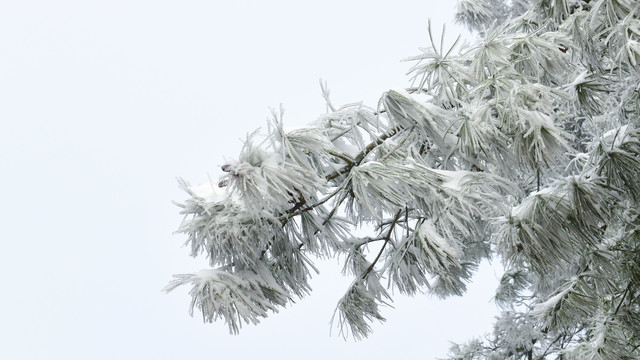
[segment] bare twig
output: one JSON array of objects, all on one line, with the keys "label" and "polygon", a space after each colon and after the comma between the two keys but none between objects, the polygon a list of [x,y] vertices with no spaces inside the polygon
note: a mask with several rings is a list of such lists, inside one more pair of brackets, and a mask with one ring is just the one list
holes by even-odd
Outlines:
[{"label": "bare twig", "polygon": [[361,276],[361,279],[365,279],[374,268],[377,262],[380,258],[386,246],[391,240],[391,236],[393,232],[395,226],[398,220],[402,214],[403,210],[401,208],[396,214],[385,237],[384,238],[384,242],[381,248],[376,257],[370,265],[366,270]]}]

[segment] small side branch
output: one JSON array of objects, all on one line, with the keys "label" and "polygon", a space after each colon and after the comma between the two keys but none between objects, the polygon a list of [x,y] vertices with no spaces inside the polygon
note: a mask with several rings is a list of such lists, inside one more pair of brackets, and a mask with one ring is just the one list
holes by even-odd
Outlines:
[{"label": "small side branch", "polygon": [[387,233],[384,238],[384,242],[381,248],[376,257],[370,265],[366,270],[361,276],[362,279],[365,279],[373,270],[376,264],[380,258],[385,249],[387,244],[391,241],[391,236],[396,225],[404,210],[399,210],[396,214],[393,220]]},{"label": "small side branch", "polygon": [[383,134],[379,137],[366,146],[358,155],[352,163],[326,176],[326,180],[329,181],[334,179],[344,174],[349,172],[353,167],[359,165],[363,161],[366,156],[378,146],[391,137],[398,133],[401,127],[394,127],[388,132]]},{"label": "small side branch", "polygon": [[619,311],[630,289],[631,285],[631,283],[629,283],[624,292],[618,305],[617,306],[613,315],[616,316]]},{"label": "small side branch", "polygon": [[278,219],[285,222],[294,217],[322,205],[339,193],[343,187],[339,187],[333,192],[328,195],[324,198],[319,201],[318,202],[308,206],[301,209],[299,207],[295,207],[289,210]]}]

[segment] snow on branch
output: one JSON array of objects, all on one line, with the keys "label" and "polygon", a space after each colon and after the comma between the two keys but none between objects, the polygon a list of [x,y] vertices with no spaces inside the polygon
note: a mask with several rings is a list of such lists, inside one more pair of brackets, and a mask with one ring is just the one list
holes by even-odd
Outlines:
[{"label": "snow on branch", "polygon": [[286,128],[282,110],[272,112],[266,135],[249,134],[237,159],[223,165],[220,181],[193,186],[180,178],[179,185],[189,196],[177,204],[184,218],[177,232],[184,235],[192,256],[206,256],[212,269],[176,277],[166,289],[191,285],[191,312],[198,308],[207,322],[222,318],[235,334],[243,323],[255,323],[293,298],[309,295],[314,257],[341,259],[344,274],[354,279],[333,313],[342,335],[360,339],[370,334],[374,320],[385,321],[380,309],[391,301],[390,288],[408,295],[427,292],[438,297],[461,295],[483,259],[500,259],[507,268],[494,298],[504,311],[489,337],[453,347],[451,359],[638,358],[640,354],[640,285],[640,250],[638,246],[640,183],[640,7],[632,0],[459,0],[457,18],[476,32],[477,41],[468,47],[458,40],[448,47],[428,29],[430,45],[411,58],[411,87],[383,92],[376,108],[357,103],[335,106],[330,100],[327,85],[320,83],[328,110],[307,127]]},{"label": "snow on branch", "polygon": [[274,280],[264,266],[257,266],[255,271],[238,271],[232,273],[224,270],[210,269],[202,270],[195,274],[174,275],[175,279],[163,290],[169,292],[182,285],[192,284],[190,292],[192,299],[190,310],[191,316],[196,308],[200,310],[204,321],[209,322],[222,318],[228,326],[231,333],[237,334],[243,323],[259,324],[260,318],[266,317],[269,311],[277,312],[279,307],[285,306],[289,299],[287,294]]}]

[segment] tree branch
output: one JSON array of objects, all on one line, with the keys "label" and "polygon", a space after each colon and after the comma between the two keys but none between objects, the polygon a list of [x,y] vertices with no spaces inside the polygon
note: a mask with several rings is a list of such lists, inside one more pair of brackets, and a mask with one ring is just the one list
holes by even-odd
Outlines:
[{"label": "tree branch", "polygon": [[333,192],[318,202],[301,209],[297,207],[290,209],[284,214],[279,217],[279,220],[283,221],[287,221],[293,217],[313,209],[323,204],[339,193],[343,186],[339,187]]},{"label": "tree branch", "polygon": [[326,180],[329,181],[334,179],[344,174],[349,172],[353,167],[359,165],[370,152],[374,150],[377,146],[381,144],[389,138],[393,136],[399,132],[402,128],[398,126],[393,128],[388,132],[383,134],[379,137],[366,146],[357,156],[352,164],[346,166],[341,169],[334,172],[326,176]]},{"label": "tree branch", "polygon": [[377,262],[381,256],[387,244],[390,242],[392,233],[396,224],[398,220],[402,214],[403,210],[399,210],[396,214],[385,237],[383,238],[384,242],[381,248],[376,257],[370,265],[366,270],[361,276],[361,279],[365,279],[374,268]]},{"label": "tree branch", "polygon": [[[357,156],[355,160],[331,151],[329,153],[347,162],[346,166],[326,176],[326,180],[329,181],[334,179],[350,171],[355,166],[359,165],[370,152],[389,138],[397,134],[401,127],[395,127],[388,132],[381,135],[365,147]],[[347,184],[345,183],[340,186],[334,191],[318,202],[303,208],[306,202],[298,203],[278,218],[283,222],[283,226],[291,218],[313,209],[325,203],[343,190]],[[324,225],[337,209],[333,209],[330,215],[323,224]]]},{"label": "tree branch", "polygon": [[341,159],[342,160],[346,162],[348,166],[353,166],[353,162],[355,161],[348,156],[332,150],[325,149],[326,152],[331,155]]},{"label": "tree branch", "polygon": [[618,305],[617,306],[613,315],[617,315],[618,311],[620,310],[621,306],[625,299],[631,286],[631,281],[623,292],[622,297]]}]

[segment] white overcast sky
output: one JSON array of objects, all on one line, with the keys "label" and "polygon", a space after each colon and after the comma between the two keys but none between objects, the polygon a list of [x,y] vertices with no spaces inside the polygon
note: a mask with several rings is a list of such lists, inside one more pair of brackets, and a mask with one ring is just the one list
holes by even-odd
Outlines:
[{"label": "white overcast sky", "polygon": [[465,298],[436,301],[425,295],[409,299],[396,295],[395,308],[384,309],[388,322],[377,326],[371,338],[358,342],[329,335],[329,320],[350,279],[340,277],[338,262],[321,263],[322,274],[313,278],[313,294],[257,325],[244,327],[239,336],[230,336],[224,323],[203,324],[200,317],[189,317],[187,287],[166,295],[161,291],[173,274],[197,271],[204,263],[190,259],[182,236],[173,234],[182,218],[171,201],[185,199],[174,179],[180,176],[195,184],[219,177],[219,166],[238,153],[245,133],[264,125],[270,108],[284,104],[286,126],[300,126],[312,121],[325,110],[317,80],[328,80],[335,105],[360,101],[374,106],[384,90],[407,86],[409,64],[400,61],[428,44],[427,21],[430,17],[437,32],[447,22],[450,42],[461,30],[452,26],[454,1],[433,0],[359,1],[36,1],[4,1],[0,6],[0,192],[3,204],[0,208],[0,359],[338,359],[358,356],[363,359],[416,358],[429,359],[446,355],[450,340],[461,341],[487,332],[496,308],[490,301],[497,277],[491,269],[484,271]]}]

